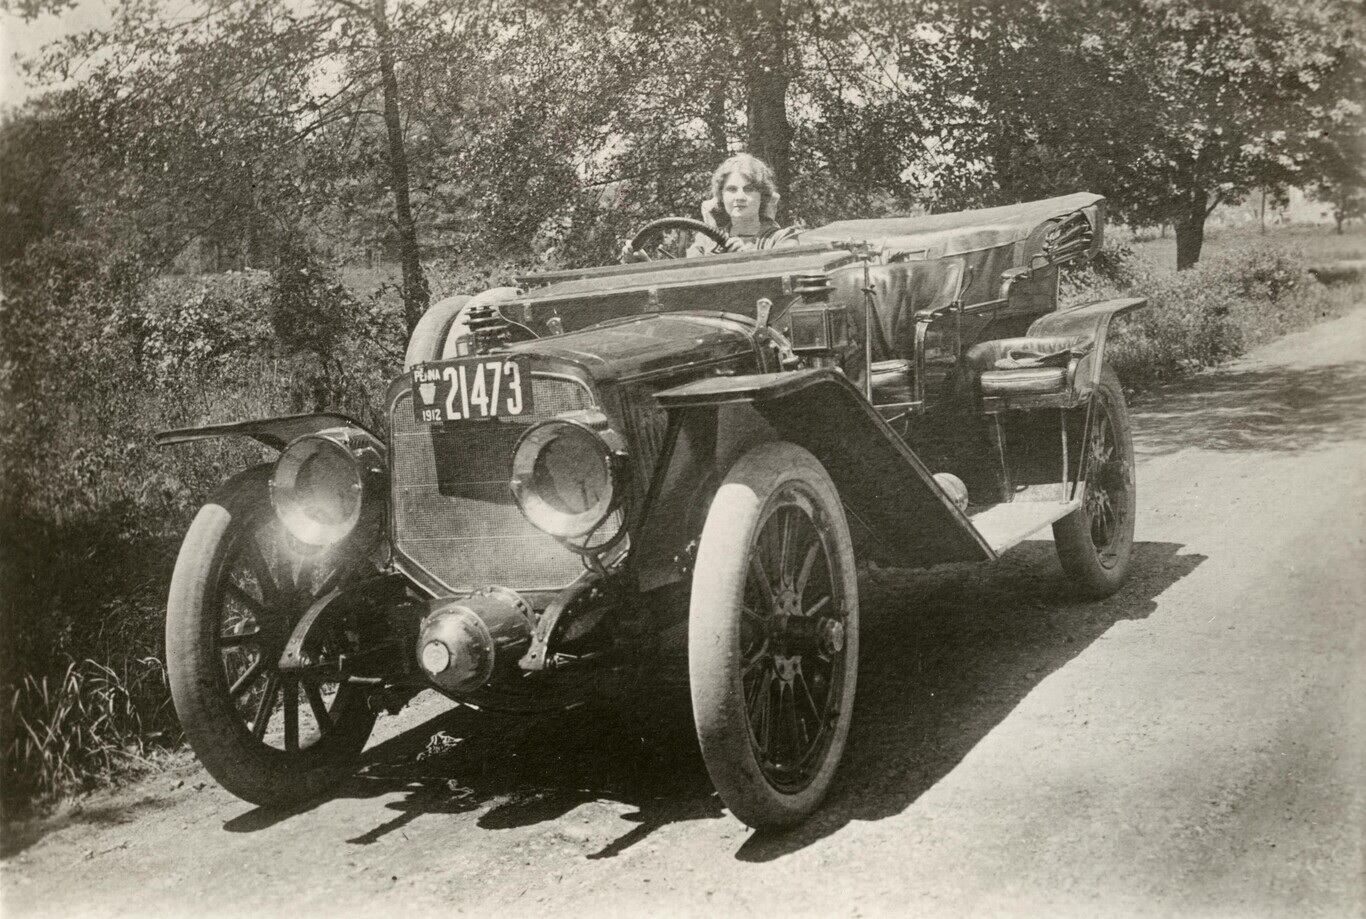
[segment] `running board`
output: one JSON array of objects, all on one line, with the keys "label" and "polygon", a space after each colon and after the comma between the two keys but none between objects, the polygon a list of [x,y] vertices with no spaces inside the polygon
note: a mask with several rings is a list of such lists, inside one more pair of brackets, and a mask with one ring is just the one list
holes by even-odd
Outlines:
[{"label": "running board", "polygon": [[1065,502],[1014,502],[982,507],[981,511],[970,509],[968,513],[973,526],[997,554],[1002,553],[1023,541],[1040,530],[1070,514],[1081,506],[1081,498]]}]

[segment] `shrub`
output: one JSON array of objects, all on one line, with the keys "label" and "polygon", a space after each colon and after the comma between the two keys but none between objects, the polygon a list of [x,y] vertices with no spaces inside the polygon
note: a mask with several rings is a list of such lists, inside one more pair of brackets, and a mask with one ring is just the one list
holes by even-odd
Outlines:
[{"label": "shrub", "polygon": [[1275,303],[1313,280],[1307,272],[1303,254],[1297,249],[1288,250],[1284,247],[1267,241],[1260,241],[1255,244],[1213,257],[1206,262],[1206,268],[1217,277],[1226,278],[1240,297]]},{"label": "shrub", "polygon": [[379,401],[401,355],[403,328],[396,301],[353,293],[303,253],[274,276],[261,271],[148,279],[137,261],[97,252],[82,244],[52,239],[6,269],[4,306],[0,310],[0,622],[0,744],[4,758],[3,808],[8,812],[28,801],[80,786],[146,754],[143,744],[175,744],[179,736],[160,666],[165,592],[178,543],[199,503],[229,475],[262,459],[266,451],[249,440],[225,439],[160,450],[152,440],[157,430],[334,406],[373,423],[384,420]]},{"label": "shrub", "polygon": [[12,736],[5,737],[4,772],[6,787],[15,786],[34,795],[51,796],[86,784],[92,776],[107,774],[132,762],[145,762],[150,748],[174,744],[180,739],[169,704],[165,669],[156,655],[124,661],[119,668],[91,659],[71,660],[58,678],[25,674],[10,696],[6,720],[14,726]]},{"label": "shrub", "polygon": [[198,277],[174,276],[159,278],[148,284],[143,295],[120,315],[120,333],[125,337],[147,382],[163,387],[214,367],[231,370],[228,365],[271,345],[270,306],[274,292],[271,276],[263,271],[245,271]]},{"label": "shrub", "polygon": [[1110,358],[1127,385],[1140,386],[1169,379],[1186,372],[1211,366],[1242,354],[1247,348],[1336,312],[1360,297],[1361,284],[1346,292],[1331,292],[1309,275],[1299,250],[1259,238],[1233,245],[1181,273],[1135,260],[1132,281],[1121,285],[1092,287],[1076,291],[1076,300],[1118,295],[1146,297],[1149,305],[1116,325]]},{"label": "shrub", "polygon": [[1141,271],[1141,266],[1132,247],[1107,235],[1100,250],[1094,257],[1078,266],[1063,270],[1060,283],[1060,298],[1064,304],[1089,301],[1115,295],[1119,291],[1129,288],[1137,281]]},{"label": "shrub", "polygon": [[1228,279],[1207,269],[1199,267],[1181,273],[1147,274],[1135,286],[1148,300],[1148,307],[1138,311],[1117,326],[1111,344],[1110,359],[1120,377],[1130,385],[1169,379],[1183,372],[1217,363],[1241,353],[1243,342],[1241,331],[1229,315],[1236,298]]}]

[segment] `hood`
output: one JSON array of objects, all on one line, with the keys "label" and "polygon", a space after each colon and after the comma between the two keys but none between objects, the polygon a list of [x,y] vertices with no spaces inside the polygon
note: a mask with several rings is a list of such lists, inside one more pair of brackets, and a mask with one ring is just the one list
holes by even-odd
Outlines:
[{"label": "hood", "polygon": [[583,368],[597,380],[624,380],[682,369],[688,366],[754,354],[756,350],[752,337],[752,326],[736,318],[716,313],[670,313],[636,315],[576,332],[518,343],[507,348],[513,353],[539,355],[572,363]]},{"label": "hood", "polygon": [[528,289],[514,300],[500,305],[504,315],[545,336],[555,327],[571,333],[625,316],[676,312],[754,315],[757,299],[768,298],[776,304],[790,298],[795,278],[826,273],[855,259],[851,253],[824,245],[817,247],[799,247],[591,269],[575,272],[556,272],[518,279]]}]

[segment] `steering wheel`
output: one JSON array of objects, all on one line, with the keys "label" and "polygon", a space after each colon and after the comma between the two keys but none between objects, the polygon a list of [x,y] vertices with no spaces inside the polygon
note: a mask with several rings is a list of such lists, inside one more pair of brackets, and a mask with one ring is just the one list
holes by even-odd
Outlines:
[{"label": "steering wheel", "polygon": [[[708,237],[723,250],[731,244],[732,237],[715,227],[696,219],[681,217],[666,217],[648,222],[634,234],[623,249],[622,256],[622,264],[628,264],[635,261],[650,260],[651,256],[641,248],[642,243],[651,235],[662,230],[677,229],[690,230]],[[658,255],[664,254],[657,250]]]}]

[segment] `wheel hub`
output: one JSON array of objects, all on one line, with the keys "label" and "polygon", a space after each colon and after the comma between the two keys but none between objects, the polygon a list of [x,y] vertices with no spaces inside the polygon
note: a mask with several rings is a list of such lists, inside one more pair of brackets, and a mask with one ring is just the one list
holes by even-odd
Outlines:
[{"label": "wheel hub", "polygon": [[785,613],[771,616],[768,621],[768,637],[779,654],[799,660],[803,654],[820,653],[828,658],[841,653],[845,644],[845,626],[841,619],[831,617]]},{"label": "wheel hub", "polygon": [[830,618],[821,620],[820,635],[821,650],[828,656],[832,656],[841,652],[844,648],[845,636],[845,628],[843,622]]},{"label": "wheel hub", "polygon": [[800,656],[794,655],[774,654],[774,667],[777,677],[783,682],[787,684],[793,683],[800,672]]}]

